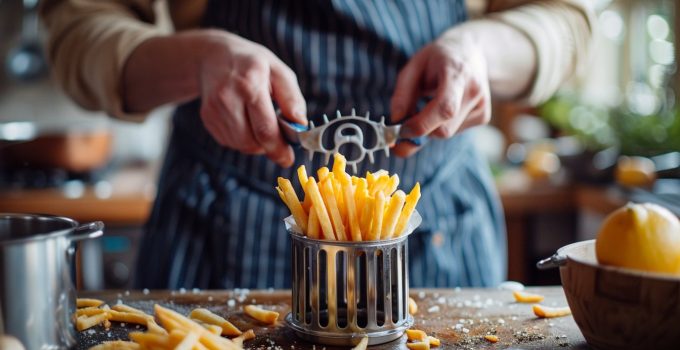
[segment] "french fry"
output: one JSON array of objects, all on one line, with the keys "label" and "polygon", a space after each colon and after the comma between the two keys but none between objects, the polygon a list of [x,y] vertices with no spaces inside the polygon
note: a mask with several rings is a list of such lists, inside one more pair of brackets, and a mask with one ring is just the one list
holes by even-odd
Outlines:
[{"label": "french fry", "polygon": [[191,331],[188,332],[188,333],[179,344],[175,346],[174,350],[192,350],[199,340],[199,334],[195,332]]},{"label": "french fry", "polygon": [[82,315],[89,316],[97,315],[99,314],[106,313],[106,310],[101,309],[97,307],[87,307],[85,308],[77,309],[76,312],[76,316],[84,316]]},{"label": "french fry", "polygon": [[389,239],[393,237],[397,222],[405,202],[406,195],[403,191],[399,190],[392,195],[389,202],[382,225],[381,232],[381,239]]},{"label": "french fry", "polygon": [[409,312],[411,315],[415,315],[416,314],[418,310],[418,306],[416,302],[413,298],[409,297],[409,302],[408,306]]},{"label": "french fry", "polygon": [[516,301],[516,302],[523,303],[539,303],[543,301],[545,297],[541,295],[526,292],[518,291],[513,291],[513,295]]},{"label": "french fry", "polygon": [[371,224],[370,234],[368,240],[376,240],[380,239],[381,235],[382,224],[384,215],[385,198],[383,192],[378,192],[376,195],[375,201],[373,205],[373,212]]},{"label": "french fry", "polygon": [[360,218],[360,228],[363,236],[363,240],[371,240],[371,227],[373,211],[374,210],[375,198],[368,196],[365,197],[365,201],[362,208],[362,212]]},{"label": "french fry", "polygon": [[136,350],[140,349],[140,345],[136,343],[127,341],[122,341],[118,340],[116,341],[106,341],[98,345],[89,348],[89,350]]},{"label": "french fry", "polygon": [[329,169],[327,167],[323,167],[317,170],[317,175],[319,179],[319,183],[323,182],[326,178],[329,173]]},{"label": "french fry", "polygon": [[[330,180],[333,186],[333,192],[341,219],[344,227],[348,227],[348,221],[345,202],[341,184],[336,177],[334,173],[333,176]],[[347,239],[350,240],[349,236]],[[336,234],[337,237],[337,231]]]},{"label": "french fry", "polygon": [[361,340],[356,346],[351,349],[354,350],[366,350],[368,344],[368,340],[369,340],[367,336],[364,336]]},{"label": "french fry", "polygon": [[112,321],[129,323],[142,325],[146,327],[148,320],[152,317],[148,315],[144,315],[136,313],[120,312],[115,310],[108,310],[108,319]]},{"label": "french fry", "polygon": [[348,225],[349,219],[347,211],[347,204],[344,197],[343,190],[343,184],[347,175],[346,170],[346,159],[343,155],[339,153],[335,153],[332,171],[334,176],[334,192],[340,213],[343,220],[343,224],[346,226]]},{"label": "french fry", "polygon": [[138,309],[129,306],[124,304],[117,304],[110,308],[113,310],[121,312],[133,313],[151,317],[150,315]]},{"label": "french fry", "polygon": [[[308,220],[308,229],[307,236],[310,238],[315,239],[319,239],[320,231],[321,230],[320,223],[318,218],[317,211],[312,209],[309,213]],[[310,199],[310,196],[305,197]]]},{"label": "french fry", "polygon": [[76,318],[76,327],[78,331],[82,331],[90,328],[100,324],[105,321],[108,317],[107,313],[100,314],[89,316],[84,315]]},{"label": "french fry", "polygon": [[390,177],[389,178],[385,187],[383,191],[387,197],[393,194],[397,189],[400,182],[398,175],[395,174]]},{"label": "french fry", "polygon": [[309,177],[306,187],[308,195],[310,195],[313,204],[312,207],[316,211],[325,240],[326,239],[332,240],[336,240],[332,225],[327,209],[325,205],[318,186],[316,182],[313,177]]},{"label": "french fry", "polygon": [[231,349],[239,349],[234,343],[229,340],[213,334],[197,323],[171,309],[165,308],[159,305],[155,305],[154,308],[157,317],[163,326],[171,333],[176,330],[187,332],[191,332],[192,331],[198,333],[200,337],[200,343],[208,349],[214,350]]},{"label": "french fry", "polygon": [[308,180],[308,176],[307,174],[305,165],[301,165],[297,170],[297,173],[300,184],[302,188],[305,188],[306,184]]},{"label": "french fry", "polygon": [[535,315],[540,318],[550,318],[561,317],[571,315],[571,311],[569,307],[551,307],[543,306],[538,304],[532,305],[532,309]]},{"label": "french fry", "polygon": [[307,214],[304,210],[296,194],[290,181],[279,176],[278,181],[278,185],[285,195],[286,201],[285,201],[289,208],[298,226],[302,230],[302,234],[307,232],[307,224],[308,218]]},{"label": "french fry", "polygon": [[370,195],[374,195],[379,192],[383,192],[383,191],[387,185],[389,178],[387,175],[382,175],[375,180],[372,186],[369,186],[369,193]]},{"label": "french fry", "polygon": [[420,186],[417,182],[411,191],[406,197],[404,207],[402,210],[396,226],[394,232],[395,237],[399,237],[403,234],[405,229],[412,214],[421,195],[420,192]]},{"label": "french fry", "polygon": [[359,221],[359,217],[357,209],[355,205],[354,197],[354,188],[348,175],[345,174],[343,177],[345,179],[341,182],[347,211],[348,223],[350,234],[351,240],[356,241],[362,241],[362,234]]},{"label": "french fry", "polygon": [[255,334],[253,330],[249,329],[241,335],[234,338],[232,340],[235,344],[241,347],[243,347],[244,340],[245,341],[250,340],[255,338]]},{"label": "french fry", "polygon": [[347,240],[345,229],[340,212],[337,205],[336,198],[334,193],[333,184],[333,179],[334,177],[332,173],[330,173],[320,187],[321,192],[332,223],[336,239],[340,241],[344,241]]},{"label": "french fry", "polygon": [[145,347],[150,348],[154,347],[167,348],[173,347],[177,344],[172,344],[169,337],[167,333],[164,335],[146,332],[131,332],[127,335],[131,340]]},{"label": "french fry", "polygon": [[428,341],[420,341],[422,342],[406,343],[407,348],[411,349],[412,350],[429,350],[430,348],[430,342]]},{"label": "french fry", "polygon": [[302,205],[303,209],[306,211],[308,215],[312,212],[310,210],[311,206],[311,200],[310,196],[306,195],[306,189],[305,191],[306,184],[308,180],[308,176],[304,165],[302,165],[297,169],[298,179],[301,186],[301,187],[305,193],[304,198]]},{"label": "french fry", "polygon": [[367,170],[365,178],[367,180],[367,184],[369,188],[371,187],[376,178],[374,174]]},{"label": "french fry", "polygon": [[221,327],[221,335],[230,336],[237,336],[242,334],[242,332],[230,322],[224,318],[204,308],[199,308],[192,310],[189,316],[192,319],[200,321],[209,325],[215,325]]},{"label": "french fry", "polygon": [[152,318],[148,318],[146,326],[149,333],[150,333],[162,335],[166,335],[168,334],[166,330],[156,323],[154,319]]},{"label": "french fry", "polygon": [[427,339],[431,347],[437,347],[441,345],[441,343],[440,339],[437,338],[432,336],[428,336]]},{"label": "french fry", "polygon": [[92,307],[98,307],[105,303],[104,302],[104,301],[98,299],[86,298],[77,298],[76,300],[77,308]]},{"label": "french fry", "polygon": [[277,320],[279,316],[279,313],[274,311],[266,310],[254,305],[246,305],[243,309],[246,314],[251,317],[263,323],[268,324],[274,324]]},{"label": "french fry", "polygon": [[409,341],[424,341],[427,339],[427,335],[424,331],[415,329],[407,329],[406,332],[407,337]]},{"label": "french fry", "polygon": [[488,341],[492,343],[495,343],[499,341],[499,338],[495,335],[485,335],[484,338]]},{"label": "french fry", "polygon": [[[363,206],[367,197],[368,197],[367,182],[365,179],[356,178],[357,180],[352,182],[354,186],[354,194],[355,196],[354,201],[356,206],[356,210],[358,214],[362,214]],[[353,180],[356,179],[353,176]]]},{"label": "french fry", "polygon": [[332,170],[336,178],[337,178],[345,174],[346,174],[346,159],[343,155],[339,153],[335,153],[334,156],[334,161],[333,165]]}]

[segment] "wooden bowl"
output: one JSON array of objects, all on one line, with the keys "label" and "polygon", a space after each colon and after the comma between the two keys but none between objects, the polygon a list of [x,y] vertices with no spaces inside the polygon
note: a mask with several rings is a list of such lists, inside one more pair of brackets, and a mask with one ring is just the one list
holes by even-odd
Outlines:
[{"label": "wooden bowl", "polygon": [[556,257],[567,257],[560,265],[560,275],[564,291],[575,320],[589,345],[599,349],[680,349],[680,277],[662,274],[648,273],[598,264],[595,253],[595,241],[591,240],[568,245],[558,250]]}]

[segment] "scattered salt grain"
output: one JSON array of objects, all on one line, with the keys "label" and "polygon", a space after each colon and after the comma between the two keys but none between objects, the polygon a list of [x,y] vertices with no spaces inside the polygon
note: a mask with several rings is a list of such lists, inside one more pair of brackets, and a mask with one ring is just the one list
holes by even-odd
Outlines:
[{"label": "scattered salt grain", "polygon": [[125,296],[129,296],[130,295],[130,291],[128,290],[125,291]]},{"label": "scattered salt grain", "polygon": [[436,313],[440,311],[440,307],[437,305],[430,307],[428,310],[429,313]]},{"label": "scattered salt grain", "polygon": [[461,290],[461,288],[459,287],[455,287],[454,290],[454,292],[460,292]]},{"label": "scattered salt grain", "polygon": [[462,330],[463,326],[463,324],[459,323],[455,325],[454,328],[454,329],[459,331]]},{"label": "scattered salt grain", "polygon": [[193,288],[192,291],[193,294],[198,294],[202,291],[198,288]]},{"label": "scattered salt grain", "polygon": [[186,289],[184,288],[180,288],[179,290],[180,294],[186,294]]},{"label": "scattered salt grain", "polygon": [[438,303],[441,304],[445,304],[446,302],[446,298],[442,297],[439,297],[437,300]]},{"label": "scattered salt grain", "polygon": [[142,292],[144,295],[148,295],[150,292],[150,290],[146,288],[145,287],[142,291]]},{"label": "scattered salt grain", "polygon": [[498,318],[497,323],[501,324],[505,324],[505,320],[503,319],[499,319]]},{"label": "scattered salt grain", "polygon": [[207,300],[210,302],[212,302],[214,298],[212,296],[208,296]]},{"label": "scattered salt grain", "polygon": [[469,329],[465,328],[464,329],[463,327],[462,332],[466,334],[469,333]]},{"label": "scattered salt grain", "polygon": [[126,325],[126,323],[121,323],[120,325],[123,327],[127,326]]},{"label": "scattered salt grain", "polygon": [[227,305],[230,307],[234,307],[236,303],[234,299],[230,299],[227,301]]},{"label": "scattered salt grain", "polygon": [[420,299],[424,299],[426,295],[425,292],[422,291],[418,293],[418,298]]}]

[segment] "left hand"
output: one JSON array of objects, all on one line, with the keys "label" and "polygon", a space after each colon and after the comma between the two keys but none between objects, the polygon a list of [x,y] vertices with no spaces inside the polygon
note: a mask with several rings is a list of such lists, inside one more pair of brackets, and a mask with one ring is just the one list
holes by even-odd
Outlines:
[{"label": "left hand", "polygon": [[[420,111],[406,120],[403,124],[401,136],[405,138],[413,138],[426,135],[437,138],[449,138],[458,132],[473,126],[489,123],[491,107],[489,84],[485,57],[480,47],[469,36],[452,34],[446,35],[417,52],[400,72],[391,102],[391,114],[392,122],[396,123],[415,112],[417,100],[422,97],[432,97],[431,101]],[[419,147],[409,142],[400,142],[391,151],[401,157],[408,157],[418,151]]]}]

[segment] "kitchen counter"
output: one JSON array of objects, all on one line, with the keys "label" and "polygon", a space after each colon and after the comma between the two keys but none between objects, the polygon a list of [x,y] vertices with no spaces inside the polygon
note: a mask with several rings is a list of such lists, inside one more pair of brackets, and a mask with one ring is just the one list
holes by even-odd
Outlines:
[{"label": "kitchen counter", "polygon": [[[441,349],[494,349],[511,347],[525,349],[588,349],[585,341],[571,316],[552,319],[539,319],[533,315],[530,304],[518,304],[514,300],[511,292],[493,289],[416,289],[410,291],[418,306],[414,328],[421,329],[441,340]],[[256,339],[244,343],[247,349],[311,349],[313,345],[297,338],[294,333],[285,326],[282,319],[290,311],[290,291],[285,290],[251,291],[246,290],[220,291],[180,290],[181,291],[121,292],[113,291],[80,293],[80,297],[93,297],[103,299],[111,305],[120,302],[139,308],[151,314],[155,303],[166,306],[187,315],[195,307],[205,307],[225,317],[242,330],[255,329]],[[127,332],[145,329],[131,324],[123,325],[115,322],[109,331],[99,327],[80,332],[78,349],[86,349],[105,340],[127,339]],[[280,312],[279,322],[275,326],[263,327],[242,313],[242,304],[261,304]],[[561,287],[528,288],[527,290],[547,296],[543,304],[549,306],[566,306],[566,300]],[[376,346],[370,349],[405,349],[405,336],[392,342]],[[482,337],[492,333],[498,336],[499,342],[494,345]],[[324,346],[315,345],[317,349],[324,349]],[[325,349],[331,350],[335,348],[326,345]]]}]

